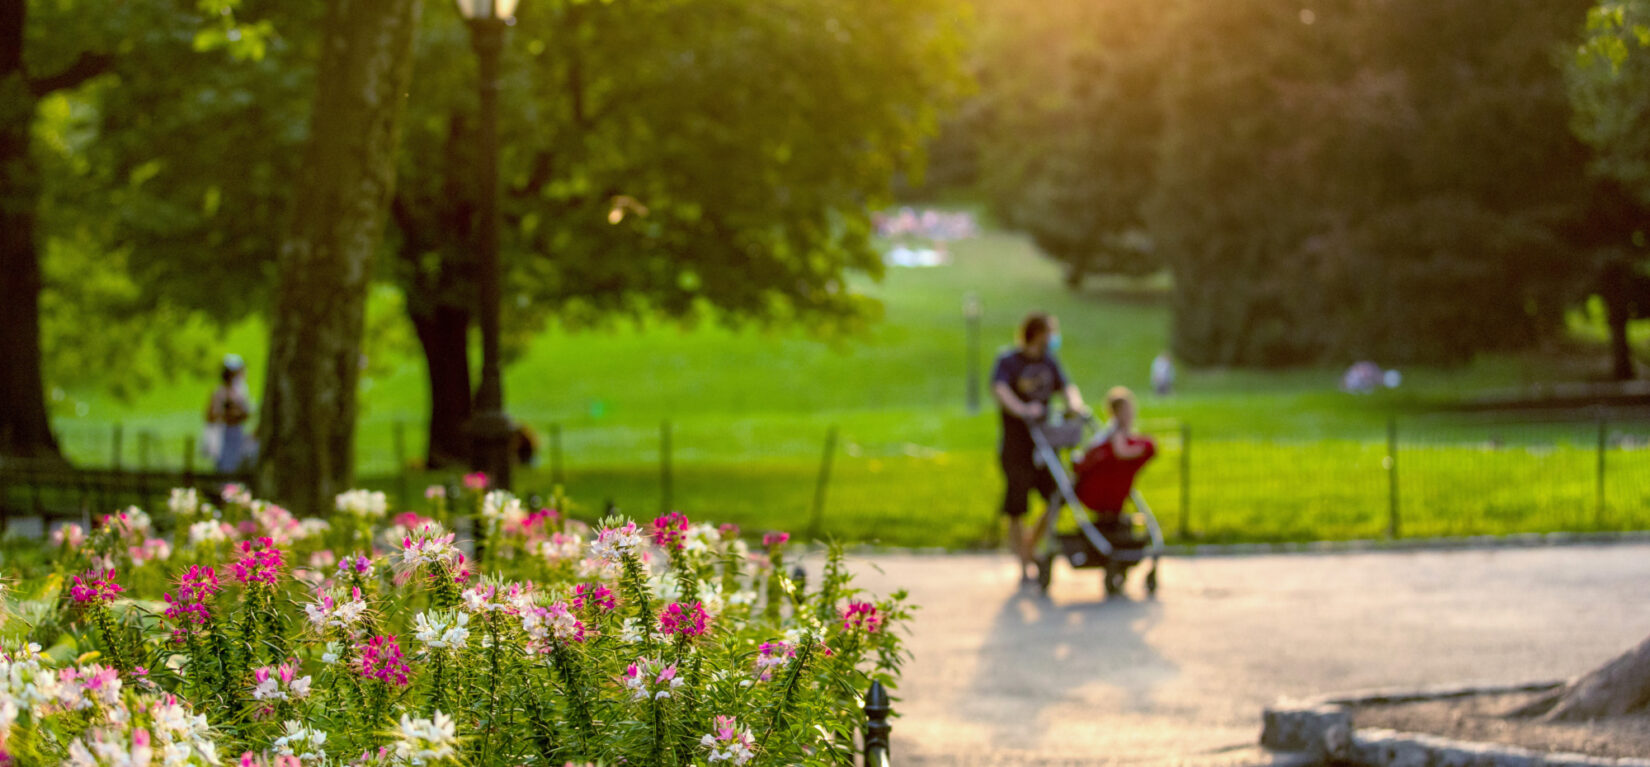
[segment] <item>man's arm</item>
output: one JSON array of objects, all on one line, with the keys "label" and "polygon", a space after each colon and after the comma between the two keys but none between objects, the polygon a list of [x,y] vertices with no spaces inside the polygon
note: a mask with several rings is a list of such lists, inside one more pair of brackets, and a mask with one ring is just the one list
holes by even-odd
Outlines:
[{"label": "man's arm", "polygon": [[1075,412],[1086,413],[1090,412],[1077,386],[1073,383],[1068,383],[1064,388],[1063,392],[1068,408]]},{"label": "man's arm", "polygon": [[992,390],[994,397],[1005,410],[1012,414],[1022,418],[1036,419],[1041,417],[1043,413],[1043,406],[1036,402],[1024,402],[1017,397],[1010,386],[1006,382],[998,381],[993,383]]}]

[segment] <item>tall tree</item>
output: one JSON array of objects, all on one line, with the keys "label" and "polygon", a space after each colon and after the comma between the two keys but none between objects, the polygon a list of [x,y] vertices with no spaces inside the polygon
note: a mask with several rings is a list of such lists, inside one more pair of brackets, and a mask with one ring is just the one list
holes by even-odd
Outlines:
[{"label": "tall tree", "polygon": [[318,86],[307,145],[297,177],[292,214],[279,250],[279,281],[273,310],[271,344],[260,436],[262,447],[257,475],[263,490],[301,513],[316,514],[353,481],[356,397],[366,294],[395,181],[396,154],[419,13],[418,0],[336,0],[328,6],[321,51]]},{"label": "tall tree", "polygon": [[1165,266],[1145,229],[1143,206],[1152,186],[1154,145],[1163,121],[1157,95],[1158,78],[1163,66],[1162,3],[1155,0],[1060,0],[1040,4],[1037,13],[1025,13],[1022,4],[1000,0],[983,4],[984,30],[979,54],[982,79],[988,83],[979,98],[982,181],[1001,220],[1030,234],[1040,250],[1065,268],[1067,284],[1076,287],[1091,274],[1143,275]]},{"label": "tall tree", "polygon": [[1527,346],[1561,324],[1563,300],[1586,273],[1560,237],[1560,228],[1586,190],[1584,149],[1567,131],[1568,110],[1556,56],[1581,20],[1586,3],[1519,0],[1491,15],[1467,0],[1345,0],[1315,4],[1309,9],[1272,0],[1238,0],[1213,6],[1188,1],[1170,19],[1176,49],[1161,82],[1166,115],[1148,221],[1175,274],[1173,343],[1180,356],[1197,363],[1263,365],[1373,357],[1388,361],[1460,361],[1478,352]]},{"label": "tall tree", "polygon": [[[30,41],[27,0],[0,0],[0,357],[7,361],[0,369],[0,458],[61,459],[46,410],[42,377],[39,314],[41,279],[40,256],[36,227],[41,190],[39,167],[31,141],[37,106],[44,96],[77,87],[108,70],[111,56],[99,50],[80,50],[67,59],[36,53]],[[81,28],[68,17],[48,21],[64,21],[67,30]],[[73,39],[72,35],[62,35],[56,40]]]},{"label": "tall tree", "polygon": [[1592,254],[1597,265],[1596,294],[1603,300],[1610,339],[1611,374],[1618,380],[1634,378],[1635,365],[1628,337],[1628,322],[1650,317],[1650,168],[1650,57],[1643,49],[1650,44],[1650,1],[1603,2],[1589,13],[1584,41],[1566,67],[1569,100],[1575,114],[1571,124],[1577,136],[1593,150],[1591,169],[1599,180],[1593,203],[1574,229],[1578,245]]},{"label": "tall tree", "polygon": [[[880,261],[869,240],[868,210],[885,200],[893,172],[919,168],[921,141],[962,88],[963,6],[953,0],[913,0],[869,6],[834,0],[674,0],[660,3],[523,3],[505,64],[504,137],[506,324],[519,337],[539,329],[551,315],[576,328],[622,313],[739,322],[801,322],[819,330],[865,321],[875,307],[844,287],[847,272],[880,273]],[[394,273],[423,347],[431,380],[430,458],[437,463],[466,455],[462,426],[469,413],[468,324],[475,304],[471,242],[475,214],[473,73],[457,63],[471,60],[455,13],[433,14],[425,26],[394,219],[399,237]]]}]

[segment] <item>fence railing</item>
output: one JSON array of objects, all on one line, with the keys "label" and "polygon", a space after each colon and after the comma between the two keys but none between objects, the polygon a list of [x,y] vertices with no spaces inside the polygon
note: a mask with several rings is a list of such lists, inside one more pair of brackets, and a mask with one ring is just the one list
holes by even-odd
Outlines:
[{"label": "fence railing", "polygon": [[[1161,419],[1141,424],[1159,443],[1158,457],[1137,480],[1171,540],[1191,541],[1298,540],[1325,538],[1457,536],[1556,530],[1650,529],[1650,413],[1599,409],[1556,412],[1405,415],[1296,439]],[[643,511],[677,508],[742,523],[783,512],[790,530],[851,540],[930,540],[937,520],[953,527],[937,545],[989,543],[1003,489],[994,451],[994,427],[972,420],[978,447],[946,450],[888,441],[886,426],[865,437],[866,426],[792,428],[664,422],[656,425],[539,426],[538,461],[517,488],[545,494],[558,485],[590,506]],[[100,429],[60,428],[65,451],[80,465],[177,471],[204,464],[191,436],[113,426]],[[425,433],[415,422],[379,422],[362,439],[358,476],[414,507],[429,476],[414,467]],[[959,518],[973,531],[953,531]]]}]

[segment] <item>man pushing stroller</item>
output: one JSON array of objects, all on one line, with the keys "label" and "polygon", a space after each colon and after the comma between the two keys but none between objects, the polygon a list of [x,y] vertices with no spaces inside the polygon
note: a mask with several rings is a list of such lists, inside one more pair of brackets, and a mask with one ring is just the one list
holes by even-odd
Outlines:
[{"label": "man pushing stroller", "polygon": [[[1075,567],[1104,567],[1107,595],[1118,593],[1127,570],[1149,557],[1153,565],[1147,580],[1148,591],[1156,592],[1156,560],[1163,546],[1155,518],[1132,486],[1135,475],[1153,456],[1156,445],[1133,430],[1135,407],[1133,396],[1125,387],[1114,387],[1107,395],[1108,424],[1084,445],[1085,426],[1094,422],[1077,387],[1068,380],[1055,355],[1061,343],[1056,320],[1040,311],[1028,315],[1020,326],[1017,346],[998,356],[992,375],[992,391],[1001,408],[1002,435],[998,451],[1006,486],[1002,510],[1009,519],[1009,540],[1021,564],[1022,583],[1035,582],[1047,590],[1053,552],[1039,555],[1039,545],[1045,536],[1055,551],[1064,551]],[[1055,535],[1052,528],[1062,507],[1077,513],[1078,534]],[[1028,494],[1034,490],[1045,500],[1046,509],[1028,534],[1023,520],[1029,509]],[[1048,420],[1050,399],[1060,393],[1076,419]],[[1124,503],[1133,500],[1150,538],[1138,539],[1133,532],[1133,518],[1122,515]],[[1073,453],[1072,477],[1062,457],[1063,450],[1083,448]],[[1084,511],[1094,513],[1092,524]]]},{"label": "man pushing stroller", "polygon": [[1026,535],[1022,521],[1028,510],[1028,494],[1034,490],[1046,501],[1059,492],[1049,466],[1037,464],[1036,449],[1026,421],[1040,421],[1047,416],[1049,402],[1056,393],[1062,394],[1068,407],[1075,412],[1086,413],[1087,409],[1077,386],[1069,381],[1055,356],[1061,345],[1058,323],[1052,315],[1032,311],[1020,324],[1015,347],[1005,350],[996,359],[991,377],[993,394],[1000,406],[1002,430],[998,456],[1007,483],[1002,512],[1009,517],[1008,532],[1010,543],[1020,560],[1022,581],[1035,581],[1034,538]]}]

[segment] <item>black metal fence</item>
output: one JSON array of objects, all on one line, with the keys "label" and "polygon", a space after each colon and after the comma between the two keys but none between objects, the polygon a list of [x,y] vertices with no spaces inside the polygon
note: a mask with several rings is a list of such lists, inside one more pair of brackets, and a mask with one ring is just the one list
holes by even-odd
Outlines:
[{"label": "black metal fence", "polygon": [[[1176,421],[1146,421],[1141,426],[1159,442],[1159,457],[1138,480],[1171,540],[1215,542],[1336,538],[1459,536],[1559,530],[1650,529],[1650,413],[1642,409],[1590,410],[1398,416],[1357,428],[1339,425],[1325,434],[1263,435]],[[951,545],[988,541],[1002,487],[989,434],[971,451],[943,451],[916,444],[867,444],[851,427],[747,433],[748,428],[664,423],[655,426],[540,427],[537,466],[526,475],[530,491],[566,484],[574,498],[595,505],[611,501],[639,513],[678,507],[742,523],[782,509],[792,530],[855,540],[879,536],[920,540],[937,520],[971,519],[974,540],[942,539]],[[188,473],[204,463],[191,436],[115,427],[59,429],[60,439],[77,464],[123,471]],[[413,468],[425,434],[415,423],[379,421],[364,441],[358,473],[366,483],[400,496],[402,504],[414,506],[428,476]],[[581,457],[591,452],[629,455],[628,461],[595,463]]]}]

